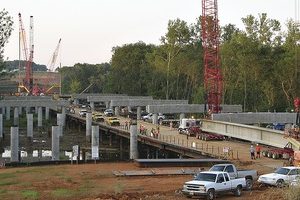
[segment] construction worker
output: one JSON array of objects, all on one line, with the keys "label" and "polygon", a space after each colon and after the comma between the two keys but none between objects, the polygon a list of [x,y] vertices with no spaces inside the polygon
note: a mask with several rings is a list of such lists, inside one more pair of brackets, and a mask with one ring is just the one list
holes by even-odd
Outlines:
[{"label": "construction worker", "polygon": [[251,159],[255,159],[255,150],[252,144],[250,147],[250,151]]},{"label": "construction worker", "polygon": [[256,149],[255,147],[256,151],[256,158],[260,158],[261,146],[258,144],[256,144]]}]

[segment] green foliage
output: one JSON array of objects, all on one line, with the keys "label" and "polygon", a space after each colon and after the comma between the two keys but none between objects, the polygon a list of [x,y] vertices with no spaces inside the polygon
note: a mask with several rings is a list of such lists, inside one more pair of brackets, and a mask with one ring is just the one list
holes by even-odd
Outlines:
[{"label": "green foliage", "polygon": [[71,197],[75,195],[75,192],[71,190],[67,189],[60,188],[52,191],[52,196],[56,198],[66,198]]},{"label": "green foliage", "polygon": [[0,71],[4,68],[3,57],[5,43],[7,43],[9,38],[10,37],[13,30],[13,21],[11,16],[9,16],[8,12],[3,9],[4,10],[0,11],[0,47]]},{"label": "green foliage", "polygon": [[21,193],[23,198],[26,199],[34,200],[39,198],[39,193],[37,191],[29,190],[23,190]]},{"label": "green foliage", "polygon": [[[92,84],[87,92],[94,93],[121,93],[131,95],[150,95],[157,99],[187,99],[191,103],[204,103],[203,53],[201,37],[201,20],[200,16],[195,23],[189,25],[184,21],[177,19],[169,21],[166,33],[161,38],[159,45],[150,45],[140,42],[114,47],[111,62],[98,65],[82,64],[77,64],[73,67],[64,67],[58,70],[62,75],[62,93],[79,93]],[[244,24],[244,31],[231,24],[222,27],[220,46],[221,65],[223,77],[223,104],[242,104],[245,111],[265,111],[269,110],[284,111],[288,108],[293,107],[293,100],[296,96],[300,96],[300,71],[299,67],[300,59],[300,48],[299,44],[300,36],[299,24],[291,20],[287,24],[287,32],[282,32],[280,23],[275,19],[269,19],[265,12],[256,16],[250,15],[241,19]]]}]

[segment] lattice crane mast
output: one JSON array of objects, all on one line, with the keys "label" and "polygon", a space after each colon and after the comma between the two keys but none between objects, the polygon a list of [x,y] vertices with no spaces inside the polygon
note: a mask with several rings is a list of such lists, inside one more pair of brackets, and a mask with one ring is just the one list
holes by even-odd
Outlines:
[{"label": "lattice crane mast", "polygon": [[[55,66],[59,51],[61,42],[61,38],[60,38],[58,43],[48,64],[48,68],[49,72],[54,72],[54,66]],[[45,91],[46,95],[47,94],[54,88],[59,88],[60,86],[60,82],[59,84],[54,82],[55,77],[52,77],[49,73],[49,76],[46,81],[48,86],[49,86]]]},{"label": "lattice crane mast", "polygon": [[221,69],[220,64],[219,47],[220,39],[220,35],[218,17],[218,9],[217,0],[202,0],[202,15],[201,19],[202,33],[202,43],[204,51],[204,80],[205,92],[206,104],[208,105],[208,109],[213,113],[217,113],[221,111],[222,90],[223,82]]},{"label": "lattice crane mast", "polygon": [[20,80],[19,88],[23,88],[30,94],[32,94],[33,86],[33,82],[32,63],[34,50],[33,39],[33,16],[30,16],[30,47],[29,52],[28,54],[28,49],[26,36],[26,32],[24,28],[22,19],[21,14],[20,12],[19,14],[19,35],[20,49],[22,45],[22,49],[25,63],[25,77],[22,81]]}]

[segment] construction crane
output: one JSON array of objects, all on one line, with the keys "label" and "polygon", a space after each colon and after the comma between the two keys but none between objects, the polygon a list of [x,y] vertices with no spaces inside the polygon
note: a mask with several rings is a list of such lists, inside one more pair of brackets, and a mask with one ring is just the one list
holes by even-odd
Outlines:
[{"label": "construction crane", "polygon": [[[48,64],[48,68],[49,72],[54,72],[54,68],[59,51],[61,42],[61,38],[60,38],[58,43],[56,47]],[[60,86],[60,82],[59,84],[54,82],[55,77],[52,77],[49,73],[49,76],[46,81],[47,84],[45,84],[51,87],[48,87],[45,91],[46,95],[47,94],[54,88],[59,88]]]},{"label": "construction crane", "polygon": [[[204,73],[205,101],[208,106],[208,111],[213,113],[217,113],[221,112],[221,106],[220,106],[222,98],[222,92],[223,82],[221,69],[220,64],[219,48],[220,38],[219,24],[218,17],[218,9],[217,0],[202,0],[202,15],[201,19],[202,33],[202,43],[204,51]],[[207,107],[205,106],[206,111],[207,111]]]},{"label": "construction crane", "polygon": [[29,55],[28,52],[28,48],[27,44],[26,33],[23,24],[22,20],[21,13],[19,13],[19,34],[20,50],[22,45],[25,63],[25,78],[19,82],[19,88],[22,89],[22,88],[26,90],[26,92],[30,94],[30,95],[33,94],[33,81],[32,64],[34,51],[33,36],[33,16],[30,16],[30,44]]}]

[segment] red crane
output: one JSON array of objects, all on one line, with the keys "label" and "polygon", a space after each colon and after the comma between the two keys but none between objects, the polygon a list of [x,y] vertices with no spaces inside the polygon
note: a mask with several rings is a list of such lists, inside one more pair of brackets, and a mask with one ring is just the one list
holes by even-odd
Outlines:
[{"label": "red crane", "polygon": [[20,80],[19,88],[23,88],[30,94],[32,94],[33,88],[33,82],[32,63],[34,50],[33,39],[33,16],[30,16],[30,36],[29,41],[30,39],[30,43],[29,56],[28,53],[28,49],[26,37],[26,33],[23,24],[21,15],[19,12],[19,34],[20,48],[22,45],[23,55],[24,53],[25,67],[25,77],[21,82]]},{"label": "red crane", "polygon": [[223,82],[221,69],[220,65],[219,46],[220,40],[220,36],[218,16],[218,9],[217,0],[202,0],[202,15],[201,19],[202,33],[202,43],[204,51],[204,79],[205,93],[206,103],[210,112],[217,113],[221,111],[222,90]]}]

